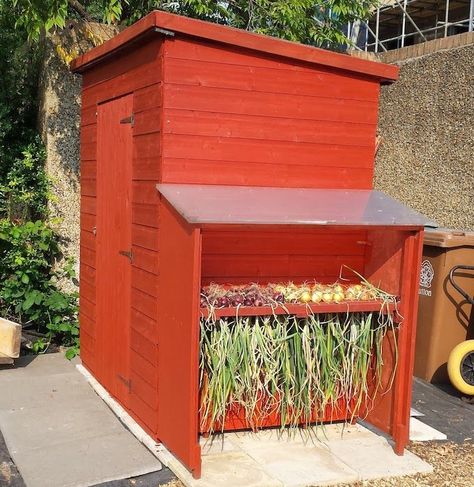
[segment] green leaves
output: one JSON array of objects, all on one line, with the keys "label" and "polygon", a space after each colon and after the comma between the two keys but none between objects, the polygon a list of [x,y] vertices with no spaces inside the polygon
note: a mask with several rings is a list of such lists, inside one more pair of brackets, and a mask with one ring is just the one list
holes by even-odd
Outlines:
[{"label": "green leaves", "polygon": [[55,259],[60,256],[56,234],[47,222],[40,221],[13,222],[4,217],[0,222],[0,303],[2,314],[22,323],[34,323],[37,332],[45,333],[48,339],[56,339],[67,345],[77,345],[78,328],[77,317],[77,293],[66,292],[58,287],[58,281],[74,278],[73,263],[69,261],[63,270],[53,269]]},{"label": "green leaves", "polygon": [[172,2],[161,0],[93,0],[86,2],[69,2],[65,0],[13,0],[17,16],[17,25],[28,32],[30,39],[38,39],[42,29],[48,31],[57,27],[63,28],[66,18],[86,15],[97,21],[130,24],[136,21],[154,9],[160,9],[187,16],[244,29],[303,43],[339,49],[351,43],[342,32],[349,22],[368,18],[372,8],[378,4],[377,0],[254,0],[233,0],[226,2],[217,2],[213,0],[180,0]]},{"label": "green leaves", "polygon": [[300,319],[293,316],[277,316],[215,319],[201,320],[200,361],[200,414],[201,430],[211,432],[222,431],[230,413],[243,414],[249,427],[259,429],[267,419],[277,414],[282,428],[323,421],[329,417],[337,417],[343,410],[352,419],[361,412],[370,409],[374,395],[383,387],[387,389],[391,387],[392,381],[382,384],[382,344],[388,331],[393,331],[393,317],[382,313],[356,313],[320,315],[314,314],[305,319]]},{"label": "green leaves", "polygon": [[61,0],[7,0],[0,3],[0,238],[0,315],[16,321],[45,336],[33,344],[33,352],[43,352],[53,340],[70,347],[78,353],[77,295],[62,290],[58,283],[74,278],[73,263],[68,261],[64,269],[56,268],[58,260],[61,256],[58,244],[59,240],[48,214],[51,183],[45,172],[45,150],[36,131],[38,67],[39,49],[27,44],[27,27],[31,38],[37,35],[43,27],[63,26],[68,10],[68,2]]}]

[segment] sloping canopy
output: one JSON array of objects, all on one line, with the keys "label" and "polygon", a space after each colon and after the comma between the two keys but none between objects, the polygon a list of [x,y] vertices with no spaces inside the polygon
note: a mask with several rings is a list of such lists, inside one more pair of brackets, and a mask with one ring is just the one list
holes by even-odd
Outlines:
[{"label": "sloping canopy", "polygon": [[328,225],[375,226],[437,226],[421,214],[409,208],[382,192],[373,190],[315,189],[203,185],[169,184],[158,184],[156,188],[187,222],[198,225],[209,224]]}]

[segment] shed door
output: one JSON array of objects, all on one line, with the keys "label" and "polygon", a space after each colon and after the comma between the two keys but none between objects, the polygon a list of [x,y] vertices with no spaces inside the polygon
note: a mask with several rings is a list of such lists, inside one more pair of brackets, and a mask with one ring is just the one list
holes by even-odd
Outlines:
[{"label": "shed door", "polygon": [[133,95],[128,95],[97,106],[97,222],[96,226],[97,252],[96,258],[97,266],[96,284],[97,288],[97,328],[98,374],[103,384],[124,406],[128,407],[130,383],[129,367],[131,268],[131,188],[132,166],[132,125],[128,119],[131,115]]}]

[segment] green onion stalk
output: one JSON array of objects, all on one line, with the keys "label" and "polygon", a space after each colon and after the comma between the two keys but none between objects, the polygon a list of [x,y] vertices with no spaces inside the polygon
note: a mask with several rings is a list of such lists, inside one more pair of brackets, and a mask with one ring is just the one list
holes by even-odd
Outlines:
[{"label": "green onion stalk", "polygon": [[208,318],[200,320],[200,430],[211,433],[224,432],[226,419],[233,414],[242,414],[249,428],[257,431],[271,417],[277,415],[282,429],[316,424],[341,415],[351,421],[370,410],[377,394],[386,392],[392,385],[397,359],[395,353],[395,366],[387,383],[382,383],[383,354],[382,349],[386,334],[395,332],[394,314],[386,310],[392,296],[380,293],[381,307],[380,312],[353,312],[329,314],[310,314],[305,318],[288,315],[216,318],[215,314],[210,312]]}]

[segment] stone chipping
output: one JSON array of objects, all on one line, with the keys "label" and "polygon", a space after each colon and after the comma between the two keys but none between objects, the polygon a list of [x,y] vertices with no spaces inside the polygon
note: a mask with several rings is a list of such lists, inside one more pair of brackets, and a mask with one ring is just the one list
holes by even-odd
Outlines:
[{"label": "stone chipping", "polygon": [[[79,273],[80,207],[80,123],[81,101],[81,76],[73,74],[69,69],[67,55],[73,56],[86,52],[95,44],[103,42],[118,32],[116,27],[87,22],[79,23],[70,21],[66,28],[47,37],[43,45],[43,58],[38,89],[39,99],[38,125],[41,136],[46,148],[46,171],[52,181],[52,198],[49,205],[51,215],[61,239],[60,246],[63,258],[57,265],[61,267],[67,258],[74,258],[77,276]],[[63,283],[65,288],[74,288],[75,284],[69,280]]]},{"label": "stone chipping", "polygon": [[377,155],[375,170],[375,186],[429,217],[443,227],[474,231],[474,44],[466,46],[437,52],[421,57],[400,62],[400,79],[392,85],[382,87],[378,132],[382,139]]},{"label": "stone chipping", "polygon": [[46,147],[46,170],[52,181],[52,199],[50,203],[50,210],[52,218],[57,219],[57,228],[61,238],[61,251],[65,257],[73,257],[77,265],[79,261],[79,244],[80,184],[79,177],[80,165],[79,161],[80,147],[80,95],[81,81],[80,77],[72,74],[67,66],[57,55],[55,44],[51,39],[47,39],[44,46],[44,56],[39,87],[40,96],[39,126],[41,135]]}]

